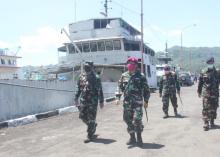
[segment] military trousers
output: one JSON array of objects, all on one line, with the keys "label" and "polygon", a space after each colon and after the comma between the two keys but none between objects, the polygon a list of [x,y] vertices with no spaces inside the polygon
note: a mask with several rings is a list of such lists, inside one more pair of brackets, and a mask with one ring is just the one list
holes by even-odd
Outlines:
[{"label": "military trousers", "polygon": [[97,124],[96,123],[97,108],[98,104],[81,104],[79,108],[79,117],[87,126],[87,130],[88,136],[91,136],[95,133]]},{"label": "military trousers", "polygon": [[162,108],[164,112],[164,113],[168,113],[169,105],[169,100],[171,100],[172,105],[175,110],[178,106],[177,104],[177,100],[176,93],[166,93],[164,94],[163,94],[162,98],[163,108]]},{"label": "military trousers", "polygon": [[217,115],[218,101],[218,97],[212,97],[214,98],[207,97],[203,97],[203,105],[202,116],[205,123],[209,122],[208,121],[216,119]]},{"label": "military trousers", "polygon": [[127,129],[128,133],[141,132],[143,131],[143,126],[144,128],[142,121],[143,114],[143,110],[142,108],[143,104],[138,104],[138,105],[134,103],[129,103],[125,101],[123,105],[123,119],[127,125]]}]

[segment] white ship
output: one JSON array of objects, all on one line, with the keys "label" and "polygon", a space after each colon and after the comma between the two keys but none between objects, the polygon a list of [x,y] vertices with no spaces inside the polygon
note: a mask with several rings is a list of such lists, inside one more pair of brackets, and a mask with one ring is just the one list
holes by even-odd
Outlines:
[{"label": "white ship", "polygon": [[[92,61],[96,64],[105,66],[107,65],[111,66],[116,65],[124,65],[128,57],[133,56],[137,58],[141,62],[142,56],[140,46],[141,42],[140,37],[141,33],[121,18],[102,18],[98,19],[91,19],[77,22],[69,24],[69,34],[72,42],[74,42],[80,51],[79,53],[72,43],[64,43],[64,46],[58,48],[59,53],[64,52],[66,55],[59,57],[59,64],[75,66],[80,64],[80,62],[85,61]],[[143,63],[144,69],[150,88],[157,88],[156,65],[155,52],[150,48],[146,45],[144,45]]]}]

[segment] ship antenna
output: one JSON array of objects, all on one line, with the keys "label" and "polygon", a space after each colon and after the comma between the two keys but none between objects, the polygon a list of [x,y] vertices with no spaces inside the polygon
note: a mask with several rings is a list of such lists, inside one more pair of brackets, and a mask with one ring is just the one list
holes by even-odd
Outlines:
[{"label": "ship antenna", "polygon": [[165,52],[168,52],[168,44],[166,40],[166,44],[165,47],[166,45]]},{"label": "ship antenna", "polygon": [[105,12],[99,12],[107,18],[108,16],[108,10],[112,8],[110,8],[108,7],[108,3],[113,1],[110,0],[105,0],[104,3]]}]

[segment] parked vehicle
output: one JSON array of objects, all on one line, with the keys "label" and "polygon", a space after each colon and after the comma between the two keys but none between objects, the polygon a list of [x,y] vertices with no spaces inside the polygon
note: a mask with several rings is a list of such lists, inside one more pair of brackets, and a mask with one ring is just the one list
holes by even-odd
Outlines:
[{"label": "parked vehicle", "polygon": [[179,81],[181,86],[192,86],[194,83],[191,78],[191,74],[190,74],[187,72],[183,72],[179,73]]}]

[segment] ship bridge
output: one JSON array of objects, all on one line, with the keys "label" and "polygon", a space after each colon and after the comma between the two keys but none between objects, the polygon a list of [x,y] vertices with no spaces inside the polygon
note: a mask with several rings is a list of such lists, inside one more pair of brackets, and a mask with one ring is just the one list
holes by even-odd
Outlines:
[{"label": "ship bridge", "polygon": [[93,38],[103,38],[111,36],[125,37],[126,38],[133,39],[142,34],[135,28],[122,19],[120,18],[105,18],[103,19],[91,19],[83,21],[80,21],[75,23],[71,23],[69,26],[69,32],[72,40],[77,40]]}]

